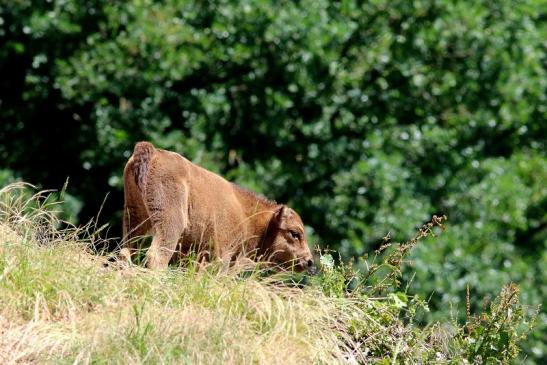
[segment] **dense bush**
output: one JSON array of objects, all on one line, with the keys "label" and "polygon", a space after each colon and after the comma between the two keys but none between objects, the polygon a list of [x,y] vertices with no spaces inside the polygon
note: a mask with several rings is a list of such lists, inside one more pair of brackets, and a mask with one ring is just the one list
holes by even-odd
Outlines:
[{"label": "dense bush", "polygon": [[[431,298],[432,316],[450,311],[450,304],[461,302],[468,284],[475,307],[509,280],[521,283],[523,302],[533,305],[545,299],[547,255],[547,157],[544,150],[547,133],[547,74],[545,11],[540,1],[336,1],[166,1],[136,0],[127,2],[58,0],[38,4],[23,0],[3,3],[0,9],[0,100],[0,157],[14,174],[47,187],[60,187],[70,175],[69,192],[83,202],[79,216],[84,221],[97,212],[107,192],[112,192],[103,209],[104,217],[118,223],[121,204],[121,169],[136,140],[147,139],[164,148],[172,149],[215,171],[299,209],[319,245],[338,250],[344,259],[356,258],[355,267],[363,267],[362,255],[377,248],[388,231],[394,239],[403,240],[435,212],[448,215],[448,232],[436,242],[417,248],[413,255],[414,289]],[[543,311],[534,337],[527,343],[528,361],[541,363],[547,354],[543,336],[547,319]]]}]

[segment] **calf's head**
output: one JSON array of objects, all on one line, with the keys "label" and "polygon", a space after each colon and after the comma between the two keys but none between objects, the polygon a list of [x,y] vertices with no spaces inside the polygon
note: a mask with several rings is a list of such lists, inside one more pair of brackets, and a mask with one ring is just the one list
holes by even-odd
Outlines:
[{"label": "calf's head", "polygon": [[262,253],[270,260],[275,263],[287,268],[293,268],[297,271],[302,271],[306,270],[311,274],[315,274],[316,270],[312,255],[307,242],[304,229],[304,225],[299,215],[292,209],[282,204],[274,213],[269,223],[267,230],[265,239],[263,241]]}]

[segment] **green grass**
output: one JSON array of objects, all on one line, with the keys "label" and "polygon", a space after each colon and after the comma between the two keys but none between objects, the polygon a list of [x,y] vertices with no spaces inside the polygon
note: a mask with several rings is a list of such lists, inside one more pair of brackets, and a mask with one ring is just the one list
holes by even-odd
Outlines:
[{"label": "green grass", "polygon": [[91,226],[59,229],[55,204],[43,194],[29,196],[29,187],[19,184],[0,189],[0,364],[31,363],[160,364],[164,363],[197,364],[252,364],[343,363],[412,364],[435,363],[457,364],[474,362],[507,363],[519,353],[518,345],[530,325],[519,303],[517,286],[508,286],[486,312],[461,325],[448,318],[445,323],[417,325],[414,320],[417,313],[428,308],[426,302],[398,288],[399,268],[406,253],[432,230],[422,230],[414,241],[395,247],[377,264],[372,261],[368,272],[360,276],[348,266],[335,266],[328,255],[321,257],[322,273],[313,279],[286,275],[271,275],[243,264],[230,266],[217,262],[202,266],[191,261],[163,272],[152,272],[140,267],[117,263],[106,265],[107,258],[94,252],[92,248],[99,238]]}]

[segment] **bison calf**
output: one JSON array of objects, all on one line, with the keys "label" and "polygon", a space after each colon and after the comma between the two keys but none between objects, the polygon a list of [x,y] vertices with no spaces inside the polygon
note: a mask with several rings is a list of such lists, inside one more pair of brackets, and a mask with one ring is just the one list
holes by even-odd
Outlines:
[{"label": "bison calf", "polygon": [[135,239],[149,233],[153,235],[152,243],[146,254],[146,266],[153,269],[161,269],[166,267],[175,253],[187,254],[193,250],[199,254],[212,254],[224,260],[232,260],[241,255],[256,259],[262,258],[285,267],[292,267],[298,270],[316,271],[305,235],[303,222],[298,214],[286,205],[278,204],[234,184],[175,153],[157,149],[149,142],[138,142],[124,170],[124,235],[122,255],[132,255],[136,252]]}]

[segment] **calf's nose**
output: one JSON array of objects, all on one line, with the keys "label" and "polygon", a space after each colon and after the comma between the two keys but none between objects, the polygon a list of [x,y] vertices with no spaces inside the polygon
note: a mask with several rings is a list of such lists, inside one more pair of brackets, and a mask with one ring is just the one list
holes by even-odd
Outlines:
[{"label": "calf's nose", "polygon": [[307,272],[311,275],[315,275],[317,273],[317,269],[315,265],[313,260],[311,259],[307,261]]}]

